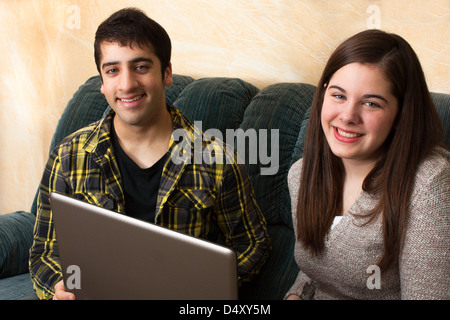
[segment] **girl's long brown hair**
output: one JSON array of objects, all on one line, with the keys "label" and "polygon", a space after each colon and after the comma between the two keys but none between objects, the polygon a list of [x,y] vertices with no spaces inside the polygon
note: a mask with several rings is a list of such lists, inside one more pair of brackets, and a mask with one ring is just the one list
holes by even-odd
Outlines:
[{"label": "girl's long brown hair", "polygon": [[326,86],[336,71],[348,64],[354,62],[377,65],[391,82],[392,92],[398,101],[399,111],[391,133],[383,145],[382,155],[373,169],[363,181],[363,191],[380,196],[378,204],[371,212],[364,213],[370,218],[367,223],[373,220],[378,214],[382,214],[384,246],[383,253],[377,263],[382,271],[397,263],[403,241],[408,215],[409,203],[417,168],[421,160],[441,141],[443,134],[442,124],[432,101],[419,60],[410,45],[400,36],[377,30],[368,30],[359,33],[343,42],[332,54],[319,81],[313,102],[306,136],[297,210],[297,228],[298,239],[315,254],[319,254],[323,251],[325,238],[336,215],[340,213],[343,205],[342,195],[345,173],[341,160],[333,154],[326,140],[321,125],[321,112]]}]

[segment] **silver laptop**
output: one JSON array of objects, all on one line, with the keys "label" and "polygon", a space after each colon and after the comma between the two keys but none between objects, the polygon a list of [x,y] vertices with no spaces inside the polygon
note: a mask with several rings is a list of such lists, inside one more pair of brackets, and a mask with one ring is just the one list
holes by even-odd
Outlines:
[{"label": "silver laptop", "polygon": [[168,300],[232,300],[237,299],[237,267],[236,254],[229,248],[148,223],[56,193],[51,193],[51,206],[54,219],[56,235],[66,289],[74,293],[77,299],[128,299],[139,300],[143,299]]}]

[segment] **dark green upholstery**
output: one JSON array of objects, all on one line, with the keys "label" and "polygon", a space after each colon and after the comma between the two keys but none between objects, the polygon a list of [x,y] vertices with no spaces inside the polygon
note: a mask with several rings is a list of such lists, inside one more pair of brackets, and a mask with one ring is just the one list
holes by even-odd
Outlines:
[{"label": "dark green upholstery", "polygon": [[[240,299],[281,299],[296,277],[298,269],[293,257],[293,250],[295,241],[291,217],[291,210],[286,177],[290,166],[303,155],[303,144],[315,87],[309,84],[287,83],[274,84],[260,90],[253,85],[243,80],[231,78],[206,78],[195,80],[188,76],[174,75],[174,84],[166,89],[167,101],[175,105],[192,121],[202,120],[202,129],[218,128],[223,132],[227,129],[242,129],[243,133],[254,129],[258,136],[258,141],[264,138],[260,133],[267,129],[267,144],[265,152],[270,152],[273,143],[277,144],[279,156],[279,167],[276,175],[263,175],[260,170],[268,166],[259,163],[253,164],[249,161],[251,153],[260,151],[250,149],[247,142],[245,153],[240,155],[244,160],[254,187],[257,200],[268,222],[269,233],[272,239],[272,248],[271,255],[260,274],[250,283],[244,283],[240,289]],[[0,299],[17,299],[26,298],[32,289],[26,274],[28,270],[28,250],[31,245],[36,209],[35,200],[30,213],[20,211],[0,216],[0,279]],[[50,150],[63,138],[74,131],[99,119],[108,107],[106,100],[100,92],[101,80],[96,76],[87,80],[78,90],[69,102],[58,123],[51,145]],[[444,141],[450,148],[450,94],[431,93],[446,131]],[[278,131],[277,141],[272,141],[272,134]],[[236,140],[232,142],[236,147],[240,141]]]},{"label": "dark green upholstery", "polygon": [[30,248],[32,243],[32,232],[35,220],[34,216],[29,213],[21,211],[7,214],[0,216],[0,278],[8,277],[28,272],[28,248]]},{"label": "dark green upholstery", "polygon": [[174,101],[173,104],[191,121],[202,120],[202,130],[213,128],[221,130],[225,136],[225,129],[234,129],[238,128],[243,119],[245,110],[254,96],[260,90],[251,84],[238,79],[226,78],[203,78],[195,81],[187,86]]},{"label": "dark green upholstery", "polygon": [[[287,183],[287,174],[293,160],[293,152],[298,140],[299,133],[306,124],[304,120],[311,104],[315,89],[313,85],[286,83],[272,85],[263,89],[257,94],[248,107],[243,122],[240,127],[245,131],[255,129],[258,134],[258,141],[262,138],[259,131],[267,128],[267,152],[271,152],[273,143],[278,147],[277,151],[279,155],[279,167],[276,175],[261,175],[261,167],[268,167],[259,163],[255,164],[250,164],[249,154],[245,155],[247,169],[255,191],[256,198],[269,226],[269,231],[272,241],[272,252],[270,258],[259,275],[249,284],[244,284],[241,289],[241,299],[282,299],[297,275],[298,269],[293,257],[293,250],[295,239],[292,224],[289,193]],[[272,135],[278,131],[278,141],[271,141]]]},{"label": "dark green upholstery", "polygon": [[261,130],[268,129],[267,136],[268,140],[267,147],[269,153],[272,148],[271,136],[278,130],[278,141],[273,142],[278,145],[279,161],[279,168],[276,175],[261,175],[261,168],[269,165],[262,165],[259,160],[257,164],[250,164],[249,154],[245,154],[247,169],[253,184],[258,202],[268,222],[272,224],[284,223],[291,226],[291,211],[286,205],[289,201],[286,176],[293,159],[293,151],[298,139],[299,132],[302,128],[304,118],[307,114],[312,101],[315,87],[311,85],[288,83],[282,83],[269,86],[261,90],[254,98],[248,107],[243,121],[240,127],[245,131],[255,129],[258,134],[258,140],[262,139],[259,134]]},{"label": "dark green upholstery", "polygon": [[443,123],[444,129],[445,130],[443,139],[443,143],[450,149],[450,95],[441,93],[431,93],[432,98],[435,105],[438,113]]}]

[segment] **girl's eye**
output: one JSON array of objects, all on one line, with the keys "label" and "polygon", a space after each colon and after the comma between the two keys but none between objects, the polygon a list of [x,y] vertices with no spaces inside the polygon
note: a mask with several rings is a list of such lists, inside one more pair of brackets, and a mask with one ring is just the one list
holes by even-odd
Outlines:
[{"label": "girl's eye", "polygon": [[367,102],[364,103],[364,104],[369,107],[373,108],[377,108],[381,106],[380,105],[376,103],[369,101]]},{"label": "girl's eye", "polygon": [[340,100],[345,99],[345,96],[344,96],[340,94],[333,94],[332,96],[335,98]]}]

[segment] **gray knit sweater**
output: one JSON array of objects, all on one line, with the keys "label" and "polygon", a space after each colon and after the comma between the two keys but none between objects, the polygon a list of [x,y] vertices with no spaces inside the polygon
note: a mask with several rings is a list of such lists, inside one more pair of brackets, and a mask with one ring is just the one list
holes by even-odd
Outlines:
[{"label": "gray knit sweater", "polygon": [[[411,208],[403,247],[399,257],[398,267],[381,273],[376,264],[382,253],[383,245],[381,215],[367,226],[361,226],[365,220],[357,215],[367,212],[375,206],[377,200],[363,191],[352,207],[329,232],[325,244],[325,251],[319,256],[312,256],[298,241],[295,246],[295,259],[300,269],[297,279],[286,295],[296,294],[304,299],[450,299],[450,152],[440,148],[436,148],[420,166],[417,173],[411,201]],[[288,179],[294,225],[296,227],[296,216],[302,160],[298,160],[290,169]]]}]

